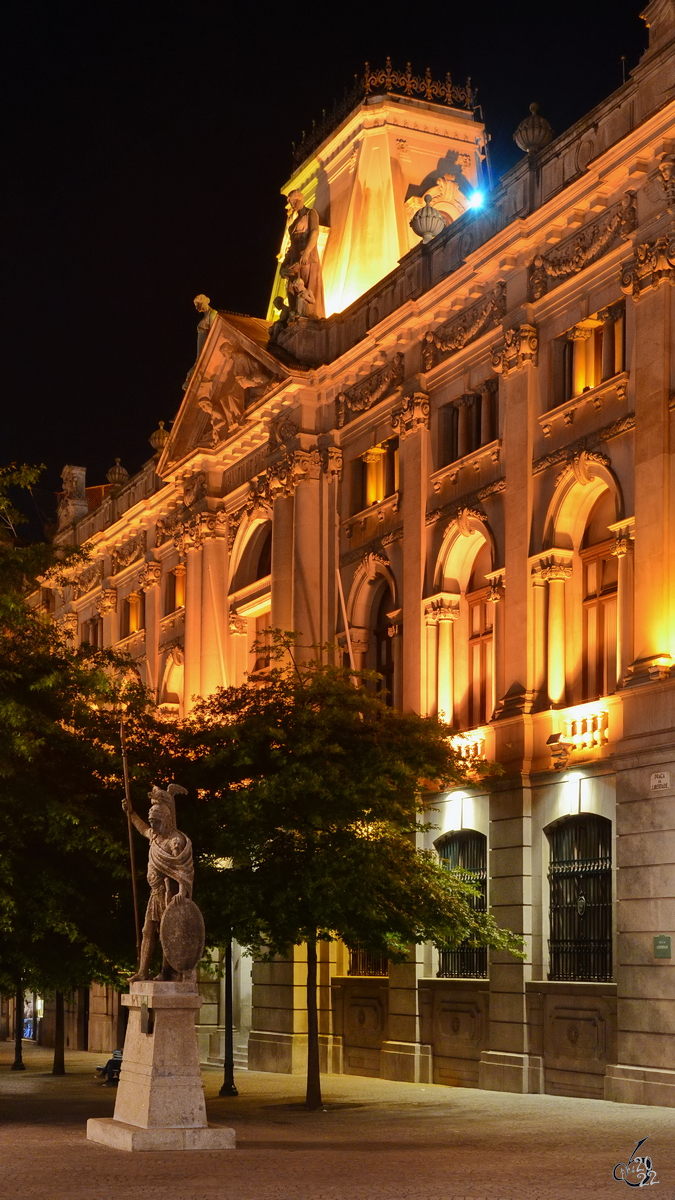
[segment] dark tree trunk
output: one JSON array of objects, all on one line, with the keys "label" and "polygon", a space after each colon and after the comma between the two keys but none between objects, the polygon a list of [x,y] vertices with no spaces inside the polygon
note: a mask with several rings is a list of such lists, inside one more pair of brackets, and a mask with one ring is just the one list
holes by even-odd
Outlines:
[{"label": "dark tree trunk", "polygon": [[15,996],[15,1057],[11,1069],[13,1071],[22,1071],[26,1069],[23,1062],[22,1053],[23,1022],[24,1014],[24,999],[23,984],[20,979],[17,984]]},{"label": "dark tree trunk", "polygon": [[238,1091],[234,1082],[233,1043],[233,982],[232,959],[232,943],[231,938],[226,945],[225,958],[225,1041],[224,1064],[224,1081],[219,1093],[220,1097],[238,1096]]},{"label": "dark tree trunk", "polygon": [[64,1047],[65,1038],[64,1021],[64,996],[62,992],[57,991],[55,994],[55,1030],[54,1053],[52,1075],[65,1075]]},{"label": "dark tree trunk", "polygon": [[307,941],[307,1002],[308,1024],[308,1048],[307,1071],[306,1108],[314,1110],[320,1107],[322,1102],[319,1063],[319,1049],[317,995],[317,949],[315,940]]}]

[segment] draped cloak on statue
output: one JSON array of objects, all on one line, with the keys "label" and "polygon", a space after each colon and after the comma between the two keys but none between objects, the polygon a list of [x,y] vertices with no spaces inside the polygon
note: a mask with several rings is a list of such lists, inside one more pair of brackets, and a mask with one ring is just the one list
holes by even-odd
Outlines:
[{"label": "draped cloak on statue", "polygon": [[164,911],[177,889],[172,889],[169,882],[171,880],[184,885],[191,897],[194,875],[192,845],[190,839],[176,831],[163,837],[152,830],[147,833],[150,843],[147,878],[151,889],[151,893],[146,912],[146,921],[161,921]]}]

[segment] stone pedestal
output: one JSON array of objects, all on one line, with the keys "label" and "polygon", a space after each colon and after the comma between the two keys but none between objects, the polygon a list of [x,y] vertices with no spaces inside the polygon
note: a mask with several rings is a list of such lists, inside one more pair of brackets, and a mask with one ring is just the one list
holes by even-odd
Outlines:
[{"label": "stone pedestal", "polygon": [[114,1117],[87,1121],[87,1139],[122,1150],[201,1150],[234,1149],[235,1131],[224,1127],[208,1127],[197,1049],[197,1039],[194,1017],[202,1001],[193,984],[149,981],[130,984],[130,994],[122,996],[122,1003],[130,1008]]}]

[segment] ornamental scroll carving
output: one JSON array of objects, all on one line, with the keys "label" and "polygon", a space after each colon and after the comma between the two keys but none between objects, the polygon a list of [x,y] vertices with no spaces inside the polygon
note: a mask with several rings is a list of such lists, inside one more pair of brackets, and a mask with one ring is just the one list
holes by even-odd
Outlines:
[{"label": "ornamental scroll carving", "polygon": [[397,352],[391,362],[373,372],[365,379],[340,393],[336,398],[336,423],[338,428],[342,428],[351,415],[365,411],[387,396],[403,383],[404,375],[404,356],[402,352]]},{"label": "ornamental scroll carving", "polygon": [[145,565],[139,575],[139,584],[142,590],[147,592],[161,583],[162,569],[160,562],[149,561]]},{"label": "ornamental scroll carving", "polygon": [[188,549],[200,549],[206,539],[224,535],[227,524],[227,514],[223,508],[215,512],[201,512],[191,520],[182,524],[175,529],[173,536],[174,544],[182,556]]},{"label": "ornamental scroll carving", "polygon": [[492,291],[433,332],[427,332],[422,343],[422,365],[425,372],[430,371],[442,358],[451,356],[476,339],[489,329],[498,326],[506,311],[506,284],[500,280]]},{"label": "ornamental scroll carving", "polygon": [[429,428],[430,408],[429,398],[426,393],[416,392],[405,397],[400,405],[393,410],[391,416],[391,426],[401,439],[414,432],[419,428]]},{"label": "ornamental scroll carving", "polygon": [[539,344],[537,327],[529,324],[522,324],[506,331],[503,341],[496,346],[492,348],[491,355],[492,365],[495,372],[500,373],[506,378],[509,373],[522,368],[528,363],[535,367],[538,362],[538,348]]},{"label": "ornamental scroll carving", "polygon": [[637,226],[637,211],[634,192],[628,191],[620,202],[588,223],[582,231],[565,240],[554,250],[545,255],[537,255],[531,264],[529,282],[531,299],[535,301],[544,296],[549,290],[582,270],[605,253],[620,239],[627,239]]},{"label": "ornamental scroll carving", "polygon": [[161,517],[156,521],[155,530],[155,545],[159,547],[172,538],[176,529],[182,522],[185,516],[184,512],[177,511]]},{"label": "ornamental scroll carving", "polygon": [[96,606],[99,616],[103,617],[108,614],[115,613],[117,609],[117,591],[113,588],[108,588],[102,590],[96,602]]},{"label": "ornamental scroll carving", "polygon": [[147,537],[146,530],[141,530],[133,537],[113,549],[111,556],[111,574],[115,575],[144,555],[146,551]]},{"label": "ornamental scroll carving", "polygon": [[104,572],[103,561],[99,560],[80,573],[73,581],[74,593],[74,598],[77,599],[84,595],[97,586],[102,582]]},{"label": "ornamental scroll carving", "polygon": [[667,234],[659,237],[653,241],[644,243],[636,247],[634,259],[622,268],[621,279],[621,289],[637,300],[645,290],[659,286],[663,281],[675,285],[675,231],[671,231]]},{"label": "ornamental scroll carving", "polygon": [[249,515],[260,509],[269,511],[275,499],[287,498],[293,495],[298,484],[305,481],[319,478],[321,463],[319,450],[315,448],[311,450],[297,450],[290,452],[275,463],[271,464],[263,473],[250,482],[246,506]]}]

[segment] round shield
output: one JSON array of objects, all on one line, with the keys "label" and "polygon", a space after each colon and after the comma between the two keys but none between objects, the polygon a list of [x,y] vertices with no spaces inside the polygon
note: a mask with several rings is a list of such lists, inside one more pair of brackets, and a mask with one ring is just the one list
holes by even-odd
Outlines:
[{"label": "round shield", "polygon": [[160,939],[163,951],[171,967],[177,971],[189,971],[196,967],[203,954],[205,939],[205,929],[203,917],[199,907],[191,900],[184,900],[178,903],[172,902],[166,909],[161,920],[160,931]]}]

